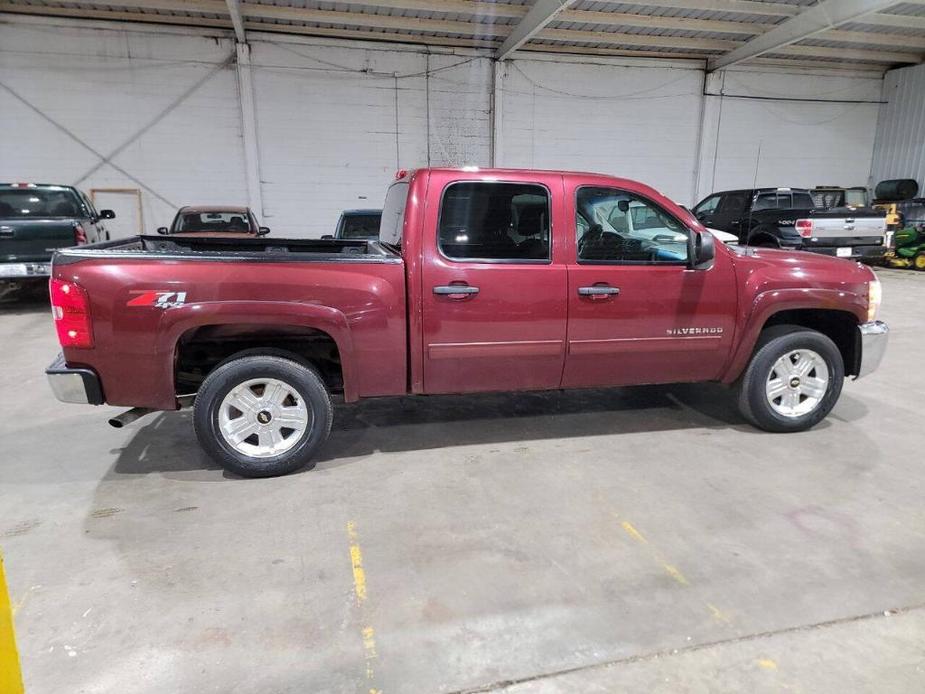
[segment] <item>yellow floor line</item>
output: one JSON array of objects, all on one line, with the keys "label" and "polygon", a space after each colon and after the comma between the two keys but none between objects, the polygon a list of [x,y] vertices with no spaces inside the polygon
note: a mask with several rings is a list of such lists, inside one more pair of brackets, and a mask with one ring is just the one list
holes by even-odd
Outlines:
[{"label": "yellow floor line", "polygon": [[[651,557],[660,564],[665,573],[682,586],[690,586],[689,581],[677,567],[666,559],[630,521],[621,519],[617,513],[610,512],[620,522],[620,526],[629,537],[639,544],[645,547]],[[730,617],[724,612],[711,603],[705,602],[704,604],[716,622],[730,623]]]},{"label": "yellow floor line", "polygon": [[361,619],[365,626],[361,629],[361,633],[366,669],[366,677],[369,687],[369,694],[382,694],[382,691],[374,686],[375,675],[373,665],[378,656],[376,645],[374,629],[368,622],[364,605],[367,598],[366,574],[363,565],[363,557],[356,525],[353,521],[349,521],[346,525],[353,576],[354,590]]},{"label": "yellow floor line", "polygon": [[0,552],[0,691],[4,694],[22,694],[24,691],[18,653],[16,646],[13,619],[13,614],[3,567],[3,556]]}]

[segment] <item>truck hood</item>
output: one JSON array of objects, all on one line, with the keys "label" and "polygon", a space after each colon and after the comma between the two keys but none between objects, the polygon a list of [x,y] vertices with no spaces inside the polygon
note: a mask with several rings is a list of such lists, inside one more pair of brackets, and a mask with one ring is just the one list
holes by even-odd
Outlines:
[{"label": "truck hood", "polygon": [[877,278],[873,271],[857,262],[808,252],[726,246],[733,256],[737,274],[747,287],[745,296],[756,296],[765,292],[783,289],[813,289],[836,290],[833,296],[838,301],[843,297],[845,306],[831,306],[850,311],[849,305],[856,305],[860,297],[866,304],[868,291],[868,283]]}]

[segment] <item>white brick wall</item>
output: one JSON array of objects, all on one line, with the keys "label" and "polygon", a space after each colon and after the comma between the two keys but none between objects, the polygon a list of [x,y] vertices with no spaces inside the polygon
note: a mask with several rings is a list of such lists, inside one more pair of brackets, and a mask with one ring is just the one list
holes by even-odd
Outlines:
[{"label": "white brick wall", "polygon": [[518,59],[507,66],[503,80],[503,164],[510,166],[596,171],[644,181],[672,198],[684,202],[690,197],[696,154],[702,72],[691,67],[632,67],[604,61],[585,62]]},{"label": "white brick wall", "polygon": [[252,54],[265,221],[277,233],[288,236],[319,235],[331,232],[342,209],[381,206],[385,189],[398,169],[432,165],[488,164],[490,143],[488,88],[490,60],[452,55],[431,55],[428,62],[433,73],[427,82],[428,57],[420,51],[376,46],[367,49],[298,44],[269,40],[253,41]]},{"label": "white brick wall", "polygon": [[[209,31],[210,36],[140,25],[90,25],[62,20],[26,20],[7,15],[9,22],[0,25],[0,81],[34,106],[33,110],[0,85],[0,180],[40,180],[94,187],[141,188],[147,232],[169,222],[178,205],[247,202],[237,78],[233,66],[221,67],[235,47],[225,32]],[[599,171],[643,180],[688,205],[714,189],[751,186],[758,144],[762,143],[758,185],[864,184],[869,173],[878,104],[841,104],[732,99],[701,98],[703,75],[697,64],[599,58],[545,57],[527,53],[505,66],[500,165]],[[428,165],[490,164],[492,61],[483,53],[391,45],[255,34],[251,38],[263,220],[279,236],[318,236],[331,231],[341,209],[378,206],[396,169]],[[880,78],[730,70],[724,85],[712,77],[707,87],[736,95],[878,100]],[[87,174],[101,160],[90,149],[106,156],[131,139],[112,161]]]},{"label": "white brick wall", "polygon": [[[146,231],[170,222],[178,206],[186,204],[233,203],[246,198],[236,81],[234,67],[219,67],[233,52],[233,43],[227,40],[197,39],[162,33],[130,31],[102,31],[73,27],[62,29],[42,24],[0,24],[0,82],[34,106],[44,117],[0,86],[0,181],[20,180],[75,184],[88,191],[92,188],[141,188]],[[112,160],[125,174],[106,164],[91,172],[102,161],[92,150],[106,156],[130,141]],[[199,86],[182,100],[178,100],[199,82]]]},{"label": "white brick wall", "polygon": [[[757,173],[757,186],[811,187],[817,185],[866,186],[870,170],[882,82],[880,76],[853,76],[833,74],[789,73],[764,69],[732,69],[711,78],[707,86],[708,93],[725,93],[729,98],[710,97],[705,125],[698,199],[716,190],[751,187]],[[781,101],[768,97],[783,97],[808,101]],[[759,99],[741,99],[734,96],[763,97]],[[837,103],[841,101],[874,103]]]}]

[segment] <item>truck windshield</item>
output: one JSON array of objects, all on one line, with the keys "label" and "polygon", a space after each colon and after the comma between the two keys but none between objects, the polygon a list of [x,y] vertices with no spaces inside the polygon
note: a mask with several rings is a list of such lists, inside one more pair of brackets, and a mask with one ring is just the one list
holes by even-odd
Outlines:
[{"label": "truck windshield", "polygon": [[81,216],[79,202],[73,191],[65,188],[23,188],[0,190],[0,218],[32,218],[77,217]]},{"label": "truck windshield", "polygon": [[395,246],[401,246],[403,224],[406,202],[409,190],[409,183],[405,181],[398,181],[389,187],[383,207],[379,233],[380,241]]},{"label": "truck windshield", "polygon": [[375,238],[379,232],[381,220],[381,214],[352,214],[344,216],[340,237],[346,239],[362,239]]},{"label": "truck windshield", "polygon": [[201,212],[182,214],[177,223],[174,232],[249,232],[249,228],[246,213],[237,211],[227,212]]}]

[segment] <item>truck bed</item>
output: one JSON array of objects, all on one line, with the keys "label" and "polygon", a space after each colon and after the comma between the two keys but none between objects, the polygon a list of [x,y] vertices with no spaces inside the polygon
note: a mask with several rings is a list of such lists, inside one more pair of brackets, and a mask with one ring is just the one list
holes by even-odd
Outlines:
[{"label": "truck bed", "polygon": [[226,348],[246,348],[249,340],[269,341],[284,350],[298,343],[308,350],[316,342],[331,341],[325,363],[343,363],[343,381],[328,386],[349,400],[365,396],[405,394],[407,387],[405,267],[401,256],[375,241],[343,240],[140,236],[61,250],[54,255],[52,274],[55,280],[77,284],[87,293],[93,325],[92,348],[63,348],[68,366],[91,365],[100,376],[107,404],[173,410],[178,390],[187,393],[188,372],[222,357]]},{"label": "truck bed", "polygon": [[127,258],[149,258],[182,257],[188,259],[281,262],[296,261],[369,262],[401,263],[400,257],[376,241],[325,239],[276,239],[245,237],[240,238],[179,236],[175,237],[142,235],[133,237],[70,248],[60,252],[56,258],[58,264],[85,258],[116,257]]}]

